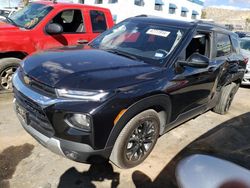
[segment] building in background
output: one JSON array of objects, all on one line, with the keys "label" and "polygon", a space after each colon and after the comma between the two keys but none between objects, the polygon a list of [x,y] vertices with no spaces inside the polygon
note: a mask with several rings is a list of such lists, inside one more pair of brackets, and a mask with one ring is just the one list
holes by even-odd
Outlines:
[{"label": "building in background", "polygon": [[[200,19],[201,15],[201,11],[204,5],[204,0],[68,0],[76,3],[81,3],[109,8],[111,10],[115,22],[119,22],[129,17],[144,14],[163,17],[167,18],[182,19],[189,20],[196,19]],[[60,1],[68,1],[66,0],[57,0]]]}]

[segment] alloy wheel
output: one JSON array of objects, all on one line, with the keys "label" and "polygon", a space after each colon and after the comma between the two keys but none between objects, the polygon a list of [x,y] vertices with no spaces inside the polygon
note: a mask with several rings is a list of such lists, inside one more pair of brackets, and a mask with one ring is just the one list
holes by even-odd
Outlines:
[{"label": "alloy wheel", "polygon": [[157,126],[156,128],[157,124],[154,120],[148,120],[144,121],[138,126],[134,129],[131,135],[128,140],[125,153],[128,161],[132,161],[134,162],[139,160],[143,158],[151,149],[154,145],[157,139],[157,130],[156,132]]},{"label": "alloy wheel", "polygon": [[14,73],[17,69],[17,67],[9,67],[5,69],[1,72],[0,77],[0,81],[1,87],[5,90],[9,90],[11,91],[13,89],[12,84],[12,78]]}]

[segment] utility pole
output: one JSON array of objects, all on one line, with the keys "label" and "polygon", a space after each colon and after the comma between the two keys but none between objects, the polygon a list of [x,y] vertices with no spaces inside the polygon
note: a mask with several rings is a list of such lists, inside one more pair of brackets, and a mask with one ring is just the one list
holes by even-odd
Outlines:
[{"label": "utility pole", "polygon": [[9,4],[9,8],[10,6],[10,0],[8,0]]}]

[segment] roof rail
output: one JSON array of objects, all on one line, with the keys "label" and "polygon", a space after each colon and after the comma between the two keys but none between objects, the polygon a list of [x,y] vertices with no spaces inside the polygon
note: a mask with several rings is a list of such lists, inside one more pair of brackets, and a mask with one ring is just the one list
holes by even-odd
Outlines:
[{"label": "roof rail", "polygon": [[137,17],[147,17],[149,16],[145,14],[141,14],[141,15],[134,16]]},{"label": "roof rail", "polygon": [[228,29],[224,26],[213,22],[201,20],[196,20],[198,21],[193,22],[199,24],[204,24],[212,26],[214,26],[218,27],[222,29]]}]

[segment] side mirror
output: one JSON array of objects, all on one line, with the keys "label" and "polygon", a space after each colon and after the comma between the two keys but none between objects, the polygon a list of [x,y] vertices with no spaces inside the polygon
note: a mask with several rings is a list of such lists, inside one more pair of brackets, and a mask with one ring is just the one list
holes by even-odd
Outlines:
[{"label": "side mirror", "polygon": [[45,29],[48,34],[61,34],[63,31],[63,29],[61,25],[56,23],[50,23],[52,24],[48,24]]},{"label": "side mirror", "polygon": [[194,53],[186,60],[188,61],[182,61],[181,60],[180,65],[184,66],[188,66],[196,68],[204,68],[208,67],[209,63],[209,58],[205,56],[198,53]]}]

